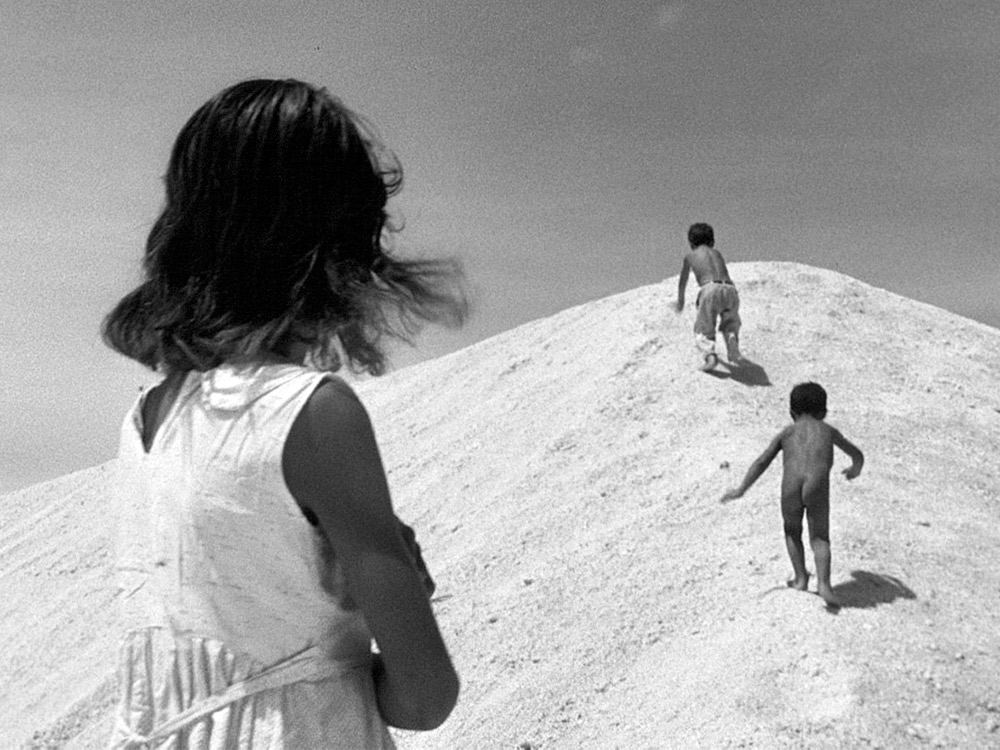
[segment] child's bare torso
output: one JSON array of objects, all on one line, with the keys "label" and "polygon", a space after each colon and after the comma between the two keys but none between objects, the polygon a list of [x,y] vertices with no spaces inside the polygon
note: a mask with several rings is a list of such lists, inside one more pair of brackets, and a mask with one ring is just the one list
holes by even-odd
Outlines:
[{"label": "child's bare torso", "polygon": [[784,431],[781,441],[785,481],[817,480],[828,476],[833,464],[834,431],[832,427],[821,420],[806,415],[800,417]]},{"label": "child's bare torso", "polygon": [[699,286],[715,281],[724,281],[732,283],[724,260],[720,252],[713,247],[701,245],[689,252],[687,258]]}]

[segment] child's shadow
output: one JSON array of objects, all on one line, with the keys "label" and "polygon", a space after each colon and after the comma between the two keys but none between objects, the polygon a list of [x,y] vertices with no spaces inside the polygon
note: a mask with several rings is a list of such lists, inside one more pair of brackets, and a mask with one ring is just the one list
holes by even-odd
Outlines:
[{"label": "child's shadow", "polygon": [[881,604],[889,604],[899,598],[910,599],[916,599],[916,594],[897,578],[855,569],[851,574],[853,580],[847,582],[834,585],[833,590],[842,607],[847,608],[874,608]]},{"label": "child's shadow", "polygon": [[724,365],[726,369],[714,369],[707,373],[719,379],[731,379],[748,386],[768,386],[772,385],[766,372],[762,366],[748,359],[743,358],[736,365],[728,364]]}]

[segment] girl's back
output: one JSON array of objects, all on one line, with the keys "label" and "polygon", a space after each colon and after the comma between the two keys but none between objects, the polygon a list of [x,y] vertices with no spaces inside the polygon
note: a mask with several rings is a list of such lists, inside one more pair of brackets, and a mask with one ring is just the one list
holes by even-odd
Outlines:
[{"label": "girl's back", "polygon": [[346,602],[338,564],[332,559],[324,536],[308,521],[285,485],[281,455],[289,430],[306,402],[326,375],[304,367],[285,364],[262,364],[241,367],[227,366],[186,374],[146,450],[140,401],[129,415],[122,429],[118,487],[123,513],[119,530],[119,569],[123,611],[131,630],[123,644],[120,679],[132,688],[122,696],[116,747],[128,747],[192,707],[214,708],[203,699],[243,684],[224,712],[193,718],[182,725],[190,747],[231,746],[281,748],[329,746],[332,737],[345,747],[392,747],[392,742],[376,708],[370,668],[370,634],[363,617]]}]

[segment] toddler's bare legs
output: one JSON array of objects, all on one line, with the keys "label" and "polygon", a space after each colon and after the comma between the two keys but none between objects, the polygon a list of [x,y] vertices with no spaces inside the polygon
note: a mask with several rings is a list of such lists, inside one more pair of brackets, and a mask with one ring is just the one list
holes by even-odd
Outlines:
[{"label": "toddler's bare legs", "polygon": [[804,592],[809,584],[809,575],[806,571],[806,552],[802,545],[802,514],[805,510],[802,504],[802,483],[794,480],[785,475],[782,479],[781,486],[781,517],[785,525],[785,545],[788,549],[788,555],[792,561],[792,566],[795,576],[787,585]]},{"label": "toddler's bare legs", "polygon": [[817,575],[817,592],[829,606],[839,606],[839,602],[833,592],[831,581],[831,555],[829,537],[829,497],[828,478],[824,477],[824,481],[818,482],[804,489],[811,547],[814,555]]},{"label": "toddler's bare legs", "polygon": [[805,591],[808,585],[808,573],[805,566],[804,547],[802,540],[802,519],[803,509],[796,496],[782,497],[782,507],[786,547],[793,567],[794,578],[789,582],[789,586],[798,590]]},{"label": "toddler's bare legs", "polygon": [[815,560],[817,576],[817,592],[829,605],[840,605],[833,592],[830,580],[831,572],[831,556],[829,540],[813,536],[810,528],[810,541]]}]

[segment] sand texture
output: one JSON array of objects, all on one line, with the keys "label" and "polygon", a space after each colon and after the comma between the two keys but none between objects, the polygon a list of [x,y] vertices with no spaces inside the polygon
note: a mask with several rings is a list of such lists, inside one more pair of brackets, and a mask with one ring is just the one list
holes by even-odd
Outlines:
[{"label": "sand texture", "polygon": [[[432,733],[396,733],[401,748],[821,748],[1000,747],[1000,458],[1000,331],[835,273],[795,263],[731,264],[743,304],[745,367],[698,372],[692,334],[693,304],[679,316],[671,310],[677,278],[566,310],[441,358],[357,385],[376,426],[399,515],[415,526],[438,587],[434,605],[464,683],[460,703],[444,727]],[[106,490],[110,463],[0,498],[0,747],[99,747],[106,733],[117,640],[109,542],[113,513]],[[813,379],[829,391],[829,420],[866,453],[865,472],[852,483],[839,474],[850,462],[840,453],[831,481],[833,583],[845,606],[833,615],[817,596],[791,591],[777,500],[781,469],[778,461],[742,499],[724,506],[718,500],[787,421],[789,387]]]}]

